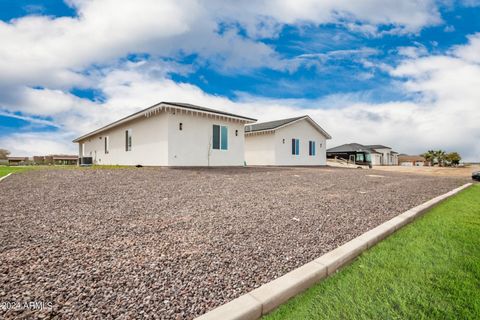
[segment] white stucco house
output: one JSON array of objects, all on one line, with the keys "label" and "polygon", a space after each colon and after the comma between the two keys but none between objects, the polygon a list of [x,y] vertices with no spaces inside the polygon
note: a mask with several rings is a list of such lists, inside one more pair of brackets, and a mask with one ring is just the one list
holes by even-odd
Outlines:
[{"label": "white stucco house", "polygon": [[79,157],[91,157],[93,164],[114,165],[176,166],[244,166],[244,132],[245,124],[254,123],[255,119],[189,104],[169,102],[161,102],[82,136],[72,141],[79,144]]},{"label": "white stucco house", "polygon": [[372,158],[372,165],[398,165],[398,153],[394,151],[390,147],[382,145],[366,145],[367,148],[369,148],[374,151],[371,156]]},{"label": "white stucco house", "polygon": [[332,137],[324,130],[312,119],[308,116],[299,117],[246,125],[245,128],[245,158],[247,165],[295,166],[326,165],[326,140]]}]

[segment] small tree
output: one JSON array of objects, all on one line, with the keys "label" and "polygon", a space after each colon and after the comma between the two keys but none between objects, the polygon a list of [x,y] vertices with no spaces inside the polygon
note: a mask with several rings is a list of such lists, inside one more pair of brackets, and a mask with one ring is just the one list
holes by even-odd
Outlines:
[{"label": "small tree", "polygon": [[453,166],[459,165],[460,162],[462,158],[461,157],[459,153],[455,152],[451,152],[447,154],[446,154],[445,158],[449,165],[455,165]]},{"label": "small tree", "polygon": [[9,155],[10,155],[10,151],[9,151],[5,149],[1,149],[0,147],[0,160],[6,160]]}]

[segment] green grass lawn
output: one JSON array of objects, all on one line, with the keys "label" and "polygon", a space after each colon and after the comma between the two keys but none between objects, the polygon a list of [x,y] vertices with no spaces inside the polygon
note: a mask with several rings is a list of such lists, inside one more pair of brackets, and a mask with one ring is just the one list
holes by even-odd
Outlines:
[{"label": "green grass lawn", "polygon": [[10,173],[20,172],[28,170],[30,170],[34,167],[24,167],[6,166],[0,166],[0,178]]},{"label": "green grass lawn", "polygon": [[360,256],[357,260],[334,275],[286,303],[264,318],[269,320],[278,319],[480,319],[480,185],[476,185],[447,200],[413,223],[407,226]]},{"label": "green grass lawn", "polygon": [[31,166],[0,166],[0,178],[10,173],[24,172],[30,170],[39,170],[54,169],[61,170],[59,169],[76,170],[86,170],[107,169],[121,169],[130,168],[137,169],[132,166],[108,165],[96,165],[84,167],[79,167],[75,165],[57,165],[53,166],[43,165],[33,165]]}]

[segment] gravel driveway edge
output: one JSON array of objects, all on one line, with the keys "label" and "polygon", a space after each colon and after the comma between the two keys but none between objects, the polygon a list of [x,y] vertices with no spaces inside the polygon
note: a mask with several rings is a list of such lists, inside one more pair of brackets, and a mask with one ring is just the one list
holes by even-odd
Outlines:
[{"label": "gravel driveway edge", "polygon": [[312,286],[316,283],[352,261],[363,252],[376,244],[422,215],[430,209],[438,204],[472,185],[472,183],[467,183],[462,186],[434,198],[422,204],[404,212],[388,221],[314,260],[240,297],[214,309],[199,317],[195,320],[226,320],[230,319],[243,320],[255,320],[268,313],[291,298]]},{"label": "gravel driveway edge", "polygon": [[10,173],[2,177],[0,177],[0,182],[10,176],[12,173]]}]

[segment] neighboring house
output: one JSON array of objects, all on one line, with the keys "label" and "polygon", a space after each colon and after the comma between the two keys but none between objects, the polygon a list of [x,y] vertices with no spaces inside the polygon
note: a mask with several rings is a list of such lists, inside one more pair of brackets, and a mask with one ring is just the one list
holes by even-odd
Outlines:
[{"label": "neighboring house", "polygon": [[[366,145],[366,147],[371,149],[377,153],[377,154],[372,154],[372,165],[398,165],[398,153],[394,151],[389,147],[382,145]],[[378,155],[379,152],[380,155]]]},{"label": "neighboring house", "polygon": [[361,164],[382,165],[398,165],[398,154],[390,149],[392,148],[381,145],[364,145],[357,143],[350,143],[328,149],[327,152],[327,157],[332,159],[337,158]]},{"label": "neighboring house", "polygon": [[332,139],[330,135],[308,116],[299,117],[279,120],[249,125],[245,126],[245,158],[247,165],[297,166],[320,165],[326,165],[326,139]]},{"label": "neighboring house", "polygon": [[410,155],[402,154],[398,156],[398,161],[400,166],[425,166],[426,161],[424,157],[416,155]]},{"label": "neighboring house", "polygon": [[244,125],[250,123],[254,123],[256,119],[184,103],[162,102],[110,124],[78,138],[73,141],[79,144],[79,157],[92,157],[92,162],[96,164],[121,165],[180,166],[239,166],[244,165]]},{"label": "neighboring house", "polygon": [[45,162],[45,156],[33,156],[33,163],[36,165],[43,165],[47,164]]},{"label": "neighboring house", "polygon": [[34,156],[33,159],[33,163],[39,165],[74,165],[78,164],[78,156],[76,155],[49,155],[47,156]]},{"label": "neighboring house", "polygon": [[363,145],[356,143],[350,143],[328,149],[326,152],[327,158],[332,159],[342,159],[354,163],[365,165],[372,164],[372,158],[374,157],[381,156],[381,154]]},{"label": "neighboring house", "polygon": [[17,157],[11,156],[13,157],[7,157],[8,161],[8,165],[21,165],[28,164],[29,162],[29,158],[27,157]]}]

